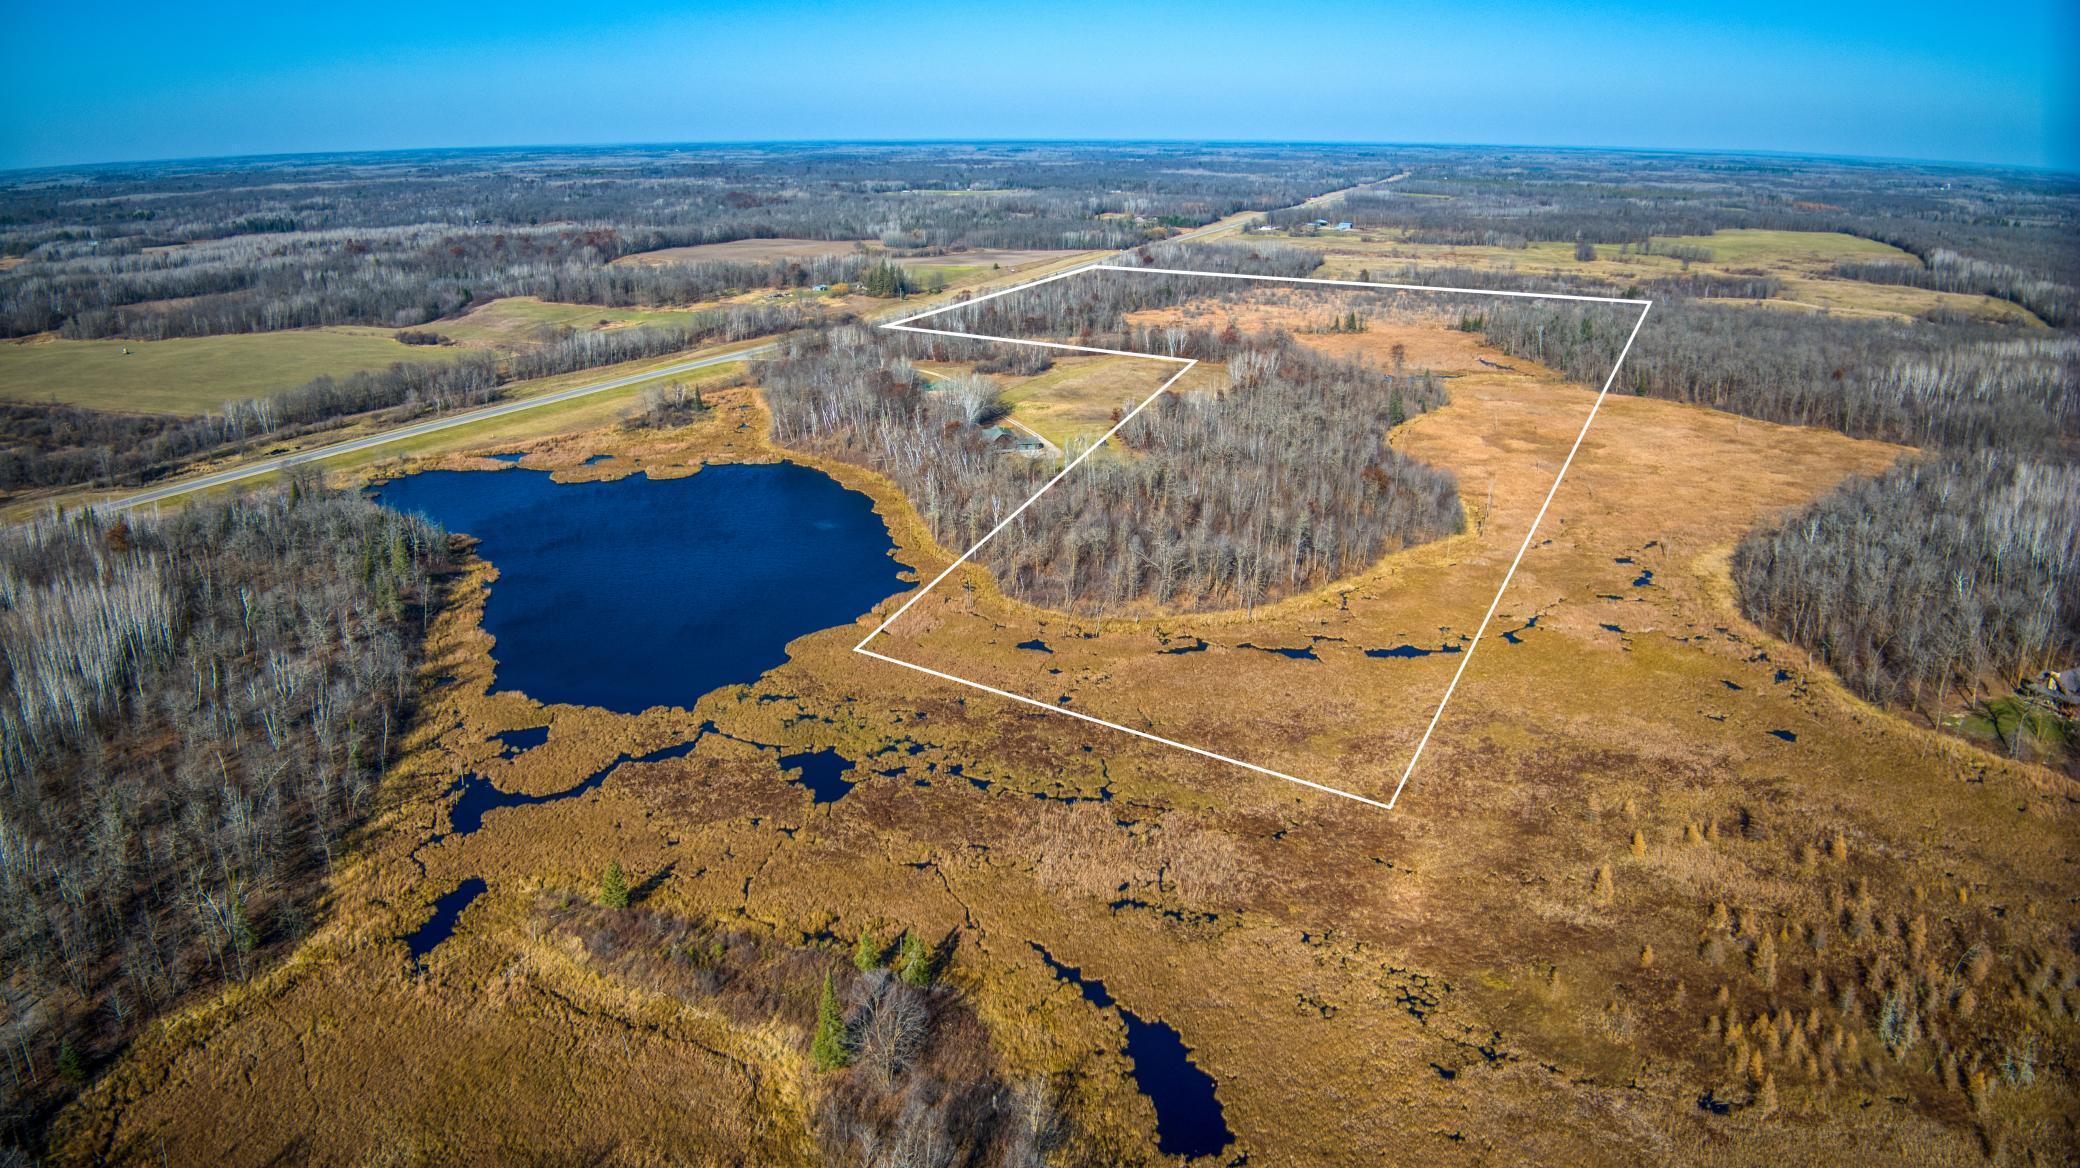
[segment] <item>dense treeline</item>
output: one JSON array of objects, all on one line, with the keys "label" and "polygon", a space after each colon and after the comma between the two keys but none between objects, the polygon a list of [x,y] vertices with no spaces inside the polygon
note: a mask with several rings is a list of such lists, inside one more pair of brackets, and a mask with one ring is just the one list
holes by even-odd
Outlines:
[{"label": "dense treeline", "polygon": [[[2013,334],[1981,326],[1952,329],[1838,317],[1730,312],[1721,307],[1680,303],[1685,297],[1768,296],[1774,280],[1689,274],[1657,282],[1650,292],[1678,298],[1657,303],[1652,329],[1641,333],[1616,386],[1620,391],[1666,397],[1792,424],[1824,426],[1862,437],[1938,446],[2013,445],[2029,448],[2080,433],[2080,398],[2071,391],[2080,368],[2080,343],[2057,336],[1993,340]],[[1048,332],[1113,347],[1219,359],[1189,343],[1197,334],[1173,326],[1098,333],[1093,322],[1134,310],[1239,295],[1201,281],[1139,277],[1108,286],[1092,284],[1078,298],[1041,289],[963,311],[958,327],[986,333]],[[1498,299],[1462,316],[1462,326],[1482,330],[1505,351],[1555,366],[1585,384],[1600,384],[1609,373],[1638,313],[1632,306]],[[1151,266],[1300,276],[1311,270],[1320,253],[1255,242],[1248,247],[1166,244],[1129,257]],[[1428,267],[1381,274],[1385,278],[1484,288],[1613,294],[1619,291],[1570,279],[1469,269],[1458,273]],[[1352,305],[1385,307],[1387,296],[1359,293],[1345,298]]]},{"label": "dense treeline", "polygon": [[1870,282],[1904,285],[1940,291],[1987,295],[2019,304],[2053,325],[2080,324],[2080,288],[2043,278],[2007,264],[1975,259],[1944,248],[1931,249],[1923,265],[1895,262],[1842,262],[1833,269],[1838,276]]},{"label": "dense treeline", "polygon": [[[2055,333],[2027,334],[1986,326],[1951,326],[1784,312],[1743,312],[1708,303],[1657,303],[1617,376],[1614,390],[1698,404],[1775,422],[1826,427],[1855,436],[1929,447],[2027,449],[2080,434],[2080,401],[2071,388],[2080,374],[2080,341]],[[1607,378],[1630,330],[1634,309],[1554,301],[1496,300],[1464,319],[1511,355],[1541,361],[1588,385]]]},{"label": "dense treeline", "polygon": [[1680,275],[1657,278],[1647,283],[1643,293],[1654,299],[1767,299],[1775,296],[1782,290],[1783,282],[1775,277],[1713,274],[1701,272],[1686,272]]},{"label": "dense treeline", "polygon": [[[1088,346],[1218,360],[1235,345],[1236,336],[1214,338],[1180,324],[1154,327],[1129,323],[1130,314],[1191,304],[1257,304],[1266,286],[1258,282],[1222,280],[1167,272],[1120,272],[1101,270],[1023,290],[1012,295],[955,307],[933,319],[933,327],[984,335],[1069,340]],[[1288,246],[1190,244],[1139,250],[1121,259],[1121,265],[1219,273],[1238,272],[1272,275],[1302,275],[1319,267],[1319,254]],[[963,352],[1001,357],[1008,346],[987,341],[970,344]]]},{"label": "dense treeline", "polygon": [[682,325],[577,332],[501,359],[475,354],[444,364],[404,362],[339,378],[324,376],[282,394],[227,403],[221,412],[190,418],[140,418],[53,404],[0,405],[0,492],[87,483],[135,484],[172,472],[197,456],[264,439],[277,441],[333,425],[345,418],[377,410],[393,410],[395,422],[495,401],[504,384],[670,354],[717,341],[734,341],[797,327],[810,318],[793,305],[751,305],[694,314]]},{"label": "dense treeline", "polygon": [[30,1121],[157,1010],[195,989],[250,975],[271,949],[302,932],[343,831],[368,811],[371,794],[416,693],[412,668],[446,538],[422,522],[302,481],[283,491],[193,506],[166,518],[50,517],[0,533],[0,969],[0,1047],[6,1048],[0,1130]]},{"label": "dense treeline", "polygon": [[1023,147],[971,150],[952,160],[944,150],[759,147],[708,150],[511,152],[419,155],[401,172],[396,158],[286,160],[260,166],[117,168],[0,180],[0,252],[28,261],[0,273],[0,337],[60,329],[65,336],[156,338],[343,324],[413,327],[494,295],[526,295],[603,305],[682,304],[737,289],[858,281],[868,261],[857,254],[792,264],[608,265],[619,257],[669,247],[768,237],[869,241],[900,252],[925,253],[963,247],[1122,248],[1239,210],[1274,208],[1391,170],[1383,151],[1345,148]]},{"label": "dense treeline", "polygon": [[1127,260],[1142,267],[1181,269],[1209,272],[1294,277],[1306,277],[1319,268],[1324,260],[1321,253],[1310,249],[1260,241],[1240,243],[1160,243],[1137,248]]},{"label": "dense treeline", "polygon": [[1852,479],[1831,495],[1772,529],[1753,534],[1738,547],[1732,566],[1742,608],[1773,633],[1814,650],[1853,689],[1871,701],[1903,704],[1940,714],[1949,696],[1991,678],[2009,679],[2080,658],[2080,467],[1990,450],[1905,463],[1876,479]]},{"label": "dense treeline", "polygon": [[[1242,337],[1195,330],[1179,344],[1188,353],[1227,363],[1230,381],[1216,391],[1165,395],[1128,423],[1111,449],[1100,450],[983,549],[979,558],[1014,596],[1078,613],[1146,605],[1178,609],[1248,607],[1359,571],[1393,550],[1460,530],[1464,522],[1453,475],[1403,457],[1385,443],[1389,427],[1444,400],[1440,385],[1427,374],[1394,374],[1318,356],[1282,337]],[[944,544],[971,547],[1053,475],[1054,463],[1003,454],[987,444],[974,424],[987,395],[940,388],[914,372],[910,356],[947,358],[973,344],[923,336],[887,343],[861,329],[799,338],[761,372],[779,441],[869,465],[896,478]]]},{"label": "dense treeline", "polygon": [[1391,190],[1353,192],[1324,207],[1290,208],[1274,212],[1266,218],[1276,226],[1304,229],[1320,218],[1353,223],[1359,229],[1397,229],[1408,242],[1436,245],[1522,247],[1532,242],[1586,242],[1593,246],[1639,243],[1656,236],[1707,234],[1724,218],[1708,210],[1681,205],[1612,202],[1591,194],[1565,201],[1547,201],[1514,189],[1487,193],[1476,183],[1447,183],[1435,179],[1399,185]]}]

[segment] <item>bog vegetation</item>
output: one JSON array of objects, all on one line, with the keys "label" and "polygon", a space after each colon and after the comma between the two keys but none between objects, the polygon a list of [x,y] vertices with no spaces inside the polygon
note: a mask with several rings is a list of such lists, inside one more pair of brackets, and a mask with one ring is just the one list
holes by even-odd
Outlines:
[{"label": "bog vegetation", "polygon": [[[1947,702],[2007,693],[2027,674],[2068,666],[2080,652],[2080,471],[2072,459],[2080,433],[2080,342],[2069,336],[2002,338],[1983,327],[1893,323],[1785,314],[1733,314],[1712,306],[1679,303],[1660,307],[1620,373],[1618,387],[1763,418],[1922,447],[1924,455],[1876,479],[1855,481],[1743,543],[1734,564],[1742,609],[1766,628],[1816,653],[1863,697],[1940,716]],[[1607,373],[1623,339],[1578,308],[1539,302],[1490,308],[1468,322],[1508,351],[1545,359],[1585,379]]]}]

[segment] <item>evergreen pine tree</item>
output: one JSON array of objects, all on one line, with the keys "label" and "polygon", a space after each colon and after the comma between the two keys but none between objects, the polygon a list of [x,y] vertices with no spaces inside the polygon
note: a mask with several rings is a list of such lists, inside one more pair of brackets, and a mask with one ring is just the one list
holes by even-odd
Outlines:
[{"label": "evergreen pine tree", "polygon": [[392,524],[389,541],[388,554],[390,572],[395,576],[404,577],[409,571],[412,564],[411,550],[404,523]]},{"label": "evergreen pine tree", "polygon": [[863,929],[856,943],[853,955],[853,962],[860,971],[866,972],[882,967],[886,950],[884,945],[871,929]]},{"label": "evergreen pine tree", "polygon": [[812,1043],[812,1057],[817,1068],[826,1071],[842,1068],[851,1062],[852,1054],[847,1038],[842,1009],[838,1001],[832,975],[826,971],[818,1013],[818,1020]]},{"label": "evergreen pine tree", "polygon": [[906,984],[922,989],[928,987],[933,979],[931,956],[924,942],[914,932],[905,936],[902,945],[899,975]]},{"label": "evergreen pine tree", "polygon": [[625,873],[618,861],[610,862],[602,878],[599,894],[599,901],[602,906],[612,909],[624,909],[630,904],[630,892]]},{"label": "evergreen pine tree", "polygon": [[69,1040],[61,1042],[57,1058],[57,1070],[60,1076],[69,1082],[78,1083],[85,1082],[86,1072],[83,1058],[76,1047]]}]

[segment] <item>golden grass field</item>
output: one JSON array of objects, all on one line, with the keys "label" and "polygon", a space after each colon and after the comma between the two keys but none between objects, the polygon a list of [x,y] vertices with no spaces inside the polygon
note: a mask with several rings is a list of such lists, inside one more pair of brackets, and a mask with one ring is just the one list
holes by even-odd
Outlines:
[{"label": "golden grass field", "polygon": [[388,328],[342,327],[150,341],[68,340],[47,336],[0,344],[0,400],[61,403],[117,412],[195,414],[221,408],[226,402],[265,396],[297,387],[321,375],[339,376],[386,367],[399,362],[452,360],[458,352],[441,346],[404,346]]},{"label": "golden grass field", "polygon": [[422,329],[442,335],[462,347],[506,351],[534,346],[556,338],[566,331],[596,331],[637,326],[669,326],[686,323],[698,308],[632,309],[544,301],[534,297],[509,297],[491,301],[461,315],[428,324]]},{"label": "golden grass field", "polygon": [[[1062,449],[1077,441],[1091,442],[1110,429],[1122,413],[1132,410],[1174,372],[1177,368],[1131,357],[1073,355],[1056,359],[1048,371],[1029,377],[996,377],[1005,387],[1004,400],[1012,407],[1011,418]],[[1207,378],[1189,374],[1177,388],[1186,391]],[[961,368],[959,363],[934,363],[933,368],[948,372]]]},{"label": "golden grass field", "polygon": [[719,243],[665,248],[623,256],[612,262],[619,265],[648,266],[712,262],[764,263],[854,254],[861,246],[850,240],[820,240],[785,238],[753,238]]},{"label": "golden grass field", "polygon": [[899,257],[897,261],[907,267],[926,269],[937,267],[1009,271],[1058,260],[1077,253],[1056,249],[1010,249],[974,248],[935,255]]},{"label": "golden grass field", "polygon": [[[337,875],[328,918],[284,966],[160,1024],[59,1119],[57,1162],[809,1164],[816,1082],[799,1032],[732,1024],[699,1001],[650,996],[540,933],[532,907],[541,890],[587,890],[610,859],[656,885],[646,903],[841,952],[869,924],[959,936],[952,978],[988,1025],[1004,1065],[1057,1083],[1075,1126],[1061,1163],[1157,1164],[1151,1108],[1127,1077],[1120,1021],[1051,977],[1032,944],[1102,980],[1126,1008],[1173,1025],[1217,1086],[1240,1155],[1253,1164],[1827,1164],[2063,1163],[2074,1155],[2076,1102],[2057,1075],[2005,1076],[2001,1060],[2072,1052],[2080,970],[2069,946],[2076,785],[1871,709],[1733,609],[1725,557],[1750,526],[1902,455],[1902,449],[1642,398],[1607,402],[1497,617],[1517,640],[1484,640],[1397,811],[1385,813],[998,699],[850,652],[882,613],[796,640],[786,666],[682,709],[625,716],[490,692],[492,644],[477,622],[496,565],[471,564],[430,632],[425,704],[376,814]],[[1367,658],[1363,648],[1439,644],[1477,621],[1591,401],[1591,392],[1416,314],[1361,334],[1300,339],[1452,372],[1450,403],[1395,430],[1396,448],[1459,472],[1468,533],[1391,556],[1360,576],[1256,612],[1081,621],[1009,601],[979,568],[956,572],[892,629],[884,650],[1151,724],[1174,736],[1373,794],[1385,790],[1457,657]],[[529,465],[574,477],[696,473],[703,462],[795,459],[869,494],[920,580],[952,561],[893,486],[874,472],[772,448],[756,387],[716,390],[711,414],[679,432],[629,434],[595,416],[352,473],[489,466],[473,454],[527,448]],[[689,740],[706,720],[717,726],[686,759],[622,768],[584,798],[491,814],[476,834],[435,843],[455,775],[472,768],[510,791],[558,791],[617,755]],[[862,779],[842,801],[820,807],[749,742],[841,751]],[[399,939],[467,875],[491,887],[417,972]],[[1917,1041],[1892,1054],[1875,1025],[1888,997],[1914,1010]],[[507,760],[488,734],[542,724],[548,742]],[[1314,645],[1318,661],[1238,647]],[[1012,648],[1038,635],[1051,656]]]}]

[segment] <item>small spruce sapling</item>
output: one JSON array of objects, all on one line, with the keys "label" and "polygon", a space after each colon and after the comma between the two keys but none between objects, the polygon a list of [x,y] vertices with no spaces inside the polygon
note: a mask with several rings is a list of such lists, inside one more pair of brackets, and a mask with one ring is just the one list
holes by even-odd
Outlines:
[{"label": "small spruce sapling", "polygon": [[850,1064],[853,1054],[849,1042],[842,1009],[837,996],[832,975],[827,970],[818,1011],[818,1020],[812,1043],[811,1054],[817,1069],[825,1071],[840,1069]]},{"label": "small spruce sapling", "polygon": [[903,982],[915,988],[929,988],[934,978],[931,955],[923,940],[914,933],[905,935],[902,945],[899,975]]},{"label": "small spruce sapling", "polygon": [[87,1077],[84,1060],[77,1047],[68,1040],[61,1042],[57,1058],[57,1070],[60,1076],[69,1082],[76,1083],[83,1083]]},{"label": "small spruce sapling", "polygon": [[856,968],[863,972],[868,972],[882,967],[885,963],[886,946],[871,928],[863,928],[856,943],[853,953],[853,961]]},{"label": "small spruce sapling", "polygon": [[624,909],[630,904],[630,891],[625,872],[617,860],[610,863],[602,877],[599,893],[599,901],[602,906],[611,909]]}]

